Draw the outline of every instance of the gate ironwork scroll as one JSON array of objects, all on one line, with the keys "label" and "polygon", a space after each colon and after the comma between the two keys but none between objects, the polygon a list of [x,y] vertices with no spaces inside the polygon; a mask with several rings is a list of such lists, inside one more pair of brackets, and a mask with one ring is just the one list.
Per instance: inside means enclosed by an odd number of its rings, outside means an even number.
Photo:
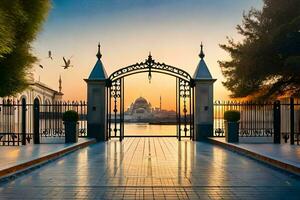
[{"label": "gate ironwork scroll", "polygon": [[119,138],[121,142],[122,141],[124,137],[124,78],[120,78],[108,83],[107,96],[107,138]]},{"label": "gate ironwork scroll", "polygon": [[191,82],[185,80],[177,77],[176,82],[176,91],[177,101],[176,105],[177,121],[177,136],[178,140],[181,140],[181,137],[188,137],[191,139],[195,138],[194,137],[194,126],[193,128],[194,120],[194,99],[193,101],[194,95],[194,89],[191,84]]}]

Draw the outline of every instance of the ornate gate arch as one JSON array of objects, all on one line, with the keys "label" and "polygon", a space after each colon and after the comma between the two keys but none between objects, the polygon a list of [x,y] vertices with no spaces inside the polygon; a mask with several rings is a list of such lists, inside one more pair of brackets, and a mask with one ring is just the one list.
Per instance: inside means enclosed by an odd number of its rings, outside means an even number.
[{"label": "ornate gate arch", "polygon": [[106,137],[108,139],[117,137],[122,141],[124,137],[124,78],[128,76],[140,73],[148,73],[148,78],[151,82],[152,73],[159,73],[168,75],[172,76],[176,78],[176,105],[177,127],[177,137],[179,141],[183,137],[187,137],[194,140],[194,83],[192,77],[185,71],[179,68],[174,67],[166,64],[157,62],[152,58],[150,53],[148,57],[144,62],[137,63],[120,69],[114,72],[106,80],[107,104],[107,118],[107,126]]}]

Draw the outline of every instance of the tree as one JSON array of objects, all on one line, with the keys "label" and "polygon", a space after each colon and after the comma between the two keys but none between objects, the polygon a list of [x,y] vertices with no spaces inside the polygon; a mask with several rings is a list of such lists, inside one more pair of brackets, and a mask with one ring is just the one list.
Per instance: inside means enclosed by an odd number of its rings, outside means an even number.
[{"label": "tree", "polygon": [[219,61],[222,72],[226,79],[222,84],[232,92],[231,97],[236,98],[244,97],[261,98],[276,98],[282,95],[300,95],[300,0],[264,0],[264,5],[262,10],[252,9],[247,13],[243,15],[243,20],[242,25],[237,25],[237,32],[243,36],[242,41],[236,42],[232,39],[228,37],[228,44],[223,44],[219,46],[230,54],[232,60],[226,61]]},{"label": "tree", "polygon": [[2,97],[15,94],[25,89],[28,85],[27,75],[33,64],[37,59],[31,52],[31,44],[36,37],[41,27],[43,22],[46,18],[50,7],[50,0],[8,0],[1,0],[0,3],[0,96]]}]

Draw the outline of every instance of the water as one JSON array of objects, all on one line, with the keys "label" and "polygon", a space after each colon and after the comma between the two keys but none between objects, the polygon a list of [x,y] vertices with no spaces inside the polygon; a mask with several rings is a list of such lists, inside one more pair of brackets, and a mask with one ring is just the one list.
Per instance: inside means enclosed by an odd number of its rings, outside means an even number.
[{"label": "water", "polygon": [[[145,135],[156,136],[176,136],[176,133],[177,129],[176,125],[156,125],[145,123],[125,123],[124,126],[125,136],[132,135],[137,135],[141,136]],[[182,125],[182,129],[184,128]],[[189,126],[186,127],[189,128]]]}]

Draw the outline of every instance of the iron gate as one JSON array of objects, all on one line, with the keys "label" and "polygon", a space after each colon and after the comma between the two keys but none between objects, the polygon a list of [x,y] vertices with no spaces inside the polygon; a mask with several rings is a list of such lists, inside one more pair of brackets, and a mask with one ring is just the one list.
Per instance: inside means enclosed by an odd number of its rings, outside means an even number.
[{"label": "iron gate", "polygon": [[107,129],[106,136],[107,139],[115,138],[119,138],[121,142],[124,138],[124,78],[127,76],[139,73],[148,73],[149,82],[151,79],[153,72],[158,73],[174,76],[176,79],[176,107],[177,131],[176,136],[179,141],[183,137],[194,139],[194,88],[191,76],[186,72],[180,69],[163,63],[155,62],[150,54],[147,59],[143,62],[128,66],[120,69],[115,72],[107,79],[106,90],[107,99],[106,103],[107,107],[107,120],[106,125]]}]

